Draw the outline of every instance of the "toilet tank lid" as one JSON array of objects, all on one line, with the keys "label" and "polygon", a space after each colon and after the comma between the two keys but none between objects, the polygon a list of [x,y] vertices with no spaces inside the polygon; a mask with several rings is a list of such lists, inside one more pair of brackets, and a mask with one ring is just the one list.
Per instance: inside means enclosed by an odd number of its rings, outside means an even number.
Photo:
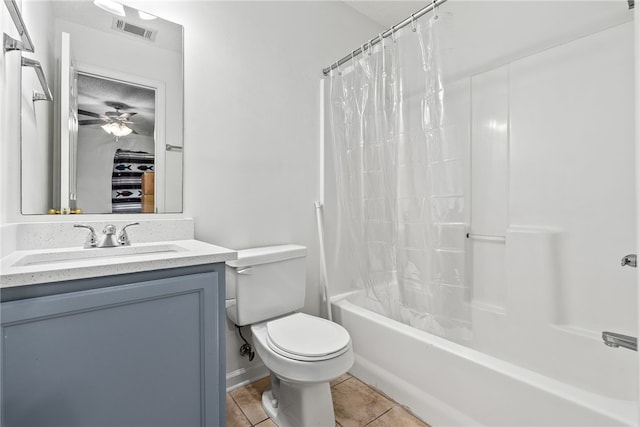
[{"label": "toilet tank lid", "polygon": [[237,251],[237,260],[227,261],[226,264],[231,267],[238,268],[242,268],[262,264],[287,260],[292,259],[306,257],[306,247],[291,244],[281,245],[265,247],[245,249]]}]

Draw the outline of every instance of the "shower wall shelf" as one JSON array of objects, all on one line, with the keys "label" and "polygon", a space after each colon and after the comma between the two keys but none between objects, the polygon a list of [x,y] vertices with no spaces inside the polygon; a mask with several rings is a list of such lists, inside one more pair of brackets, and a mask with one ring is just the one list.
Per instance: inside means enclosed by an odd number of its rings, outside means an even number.
[{"label": "shower wall shelf", "polygon": [[505,243],[506,241],[506,236],[492,235],[475,234],[471,233],[467,233],[466,237],[469,239],[480,241],[490,242]]},{"label": "shower wall shelf", "polygon": [[182,152],[183,148],[184,147],[168,144],[166,144],[166,151]]},{"label": "shower wall shelf", "polygon": [[[18,51],[34,53],[35,49],[19,9],[15,0],[3,0],[21,38],[21,42],[4,33],[3,36],[3,46],[4,52],[14,51]],[[21,66],[32,67],[35,71],[43,91],[43,92],[33,91],[32,101],[38,101],[42,100],[49,101],[53,101],[52,93],[46,81],[46,78],[40,62],[36,60],[22,56],[21,59]]]}]

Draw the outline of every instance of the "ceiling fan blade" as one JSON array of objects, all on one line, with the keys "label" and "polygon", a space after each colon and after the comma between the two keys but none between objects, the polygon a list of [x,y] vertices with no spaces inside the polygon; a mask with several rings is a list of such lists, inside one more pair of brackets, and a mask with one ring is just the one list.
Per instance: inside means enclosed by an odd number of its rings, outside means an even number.
[{"label": "ceiling fan blade", "polygon": [[80,125],[87,125],[100,124],[104,124],[104,121],[102,120],[92,119],[90,120],[79,120],[78,123]]},{"label": "ceiling fan blade", "polygon": [[94,113],[86,110],[78,109],[78,114],[80,115],[84,115],[86,116],[100,118],[101,116],[100,114]]}]

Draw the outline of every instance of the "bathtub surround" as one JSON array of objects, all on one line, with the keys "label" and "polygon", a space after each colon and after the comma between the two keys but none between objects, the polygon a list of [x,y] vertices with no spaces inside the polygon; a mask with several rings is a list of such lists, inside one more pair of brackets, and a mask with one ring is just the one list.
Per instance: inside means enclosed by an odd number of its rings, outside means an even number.
[{"label": "bathtub surround", "polygon": [[[470,302],[472,339],[465,342],[471,349],[452,346],[432,338],[411,343],[420,331],[401,332],[396,324],[385,333],[377,329],[383,322],[366,316],[343,325],[364,332],[360,341],[354,336],[355,364],[352,372],[418,411],[427,408],[438,416],[433,425],[502,424],[582,424],[631,425],[636,424],[638,356],[634,351],[607,348],[602,342],[601,331],[610,330],[632,336],[637,336],[637,276],[634,270],[620,265],[620,258],[636,249],[637,213],[635,209],[635,185],[619,186],[620,182],[635,182],[633,153],[635,149],[633,97],[634,25],[629,11],[621,22],[596,13],[591,24],[577,25],[591,7],[611,7],[614,16],[618,11],[613,3],[581,3],[571,11],[574,27],[564,25],[565,34],[543,35],[528,31],[522,21],[518,31],[510,27],[536,8],[532,2],[480,4],[448,2],[439,9],[453,12],[459,44],[464,50],[455,78],[445,82],[445,104],[455,105],[449,118],[462,131],[454,133],[468,148],[469,175],[468,206],[468,282],[472,289]],[[337,216],[333,156],[327,154],[327,248],[335,247],[340,221]],[[328,260],[332,292],[347,289],[349,275],[341,261],[346,252],[337,250]],[[520,412],[481,409],[472,398],[480,395],[526,407]],[[384,335],[392,354],[383,357],[364,337]],[[554,20],[564,7],[562,2],[550,2],[544,14]],[[461,372],[461,376],[440,377],[438,372]],[[526,412],[535,406],[549,418]],[[367,294],[361,302],[366,306],[375,302]],[[530,36],[515,48],[514,38]],[[484,392],[477,384],[491,384],[491,391]],[[334,146],[326,140],[325,147],[329,153]],[[416,360],[397,361],[415,354]]]}]

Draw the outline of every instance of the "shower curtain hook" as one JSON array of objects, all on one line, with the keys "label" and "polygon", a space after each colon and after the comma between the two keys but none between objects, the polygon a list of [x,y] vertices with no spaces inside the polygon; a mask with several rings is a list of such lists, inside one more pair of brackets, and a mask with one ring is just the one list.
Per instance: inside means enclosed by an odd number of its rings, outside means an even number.
[{"label": "shower curtain hook", "polygon": [[385,46],[384,40],[383,33],[380,33],[379,36],[378,35],[381,44],[381,48],[384,50]]},{"label": "shower curtain hook", "polygon": [[396,32],[395,25],[391,27],[391,37],[394,44],[396,43]]},{"label": "shower curtain hook", "polygon": [[369,40],[368,44],[369,48],[369,50],[368,54],[371,55],[373,51],[373,47],[372,40]]},{"label": "shower curtain hook", "polygon": [[433,19],[436,20],[438,19],[438,13],[437,6],[438,8],[437,1],[438,0],[433,0],[432,3],[432,9],[434,13],[434,15]]},{"label": "shower curtain hook", "polygon": [[411,14],[411,22],[412,32],[416,32],[417,31],[416,24],[416,19],[414,14]]},{"label": "shower curtain hook", "polygon": [[336,61],[335,66],[336,64],[335,68],[338,74],[338,76],[341,76],[342,74],[342,72],[340,68],[339,61]]}]

